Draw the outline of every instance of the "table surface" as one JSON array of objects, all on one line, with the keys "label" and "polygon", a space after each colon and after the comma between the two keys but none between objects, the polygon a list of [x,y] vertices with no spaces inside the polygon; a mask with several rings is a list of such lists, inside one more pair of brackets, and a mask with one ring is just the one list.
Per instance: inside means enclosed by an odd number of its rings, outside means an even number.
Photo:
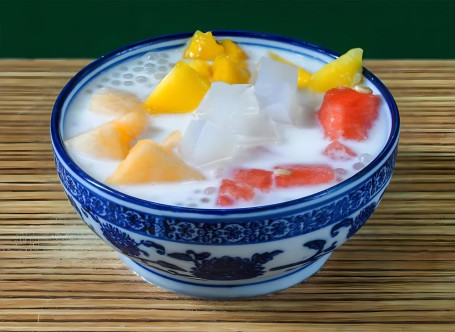
[{"label": "table surface", "polygon": [[402,122],[402,130],[397,164],[391,183],[378,209],[365,226],[350,240],[336,251],[321,271],[306,282],[287,290],[270,296],[244,300],[223,302],[198,300],[173,294],[146,283],[127,269],[112,250],[93,234],[77,216],[66,199],[56,175],[49,135],[49,120],[54,101],[63,86],[89,60],[0,60],[0,331],[119,331],[123,330],[192,331],[327,331],[331,330],[360,331],[426,330],[455,331],[455,61],[365,61],[366,67],[376,73],[390,89],[399,106]]}]

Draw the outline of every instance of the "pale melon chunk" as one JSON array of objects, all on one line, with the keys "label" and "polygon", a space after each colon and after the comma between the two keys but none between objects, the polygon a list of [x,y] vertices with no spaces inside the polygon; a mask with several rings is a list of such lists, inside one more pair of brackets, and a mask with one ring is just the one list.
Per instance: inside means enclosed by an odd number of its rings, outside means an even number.
[{"label": "pale melon chunk", "polygon": [[140,110],[143,108],[142,103],[134,94],[124,91],[116,89],[109,88],[105,88],[97,91],[93,95],[90,101],[90,112],[104,115],[115,116],[121,116],[128,113],[132,111]]},{"label": "pale melon chunk", "polygon": [[67,141],[66,144],[71,148],[81,153],[95,158],[116,159],[124,159],[131,147],[131,142],[147,128],[147,119],[148,115],[144,110],[140,110],[128,113],[116,119],[91,130]]},{"label": "pale melon chunk", "polygon": [[115,127],[112,122],[110,122],[96,128],[69,140],[66,143],[68,147],[88,156],[96,158],[113,159],[123,159],[127,154],[130,147],[128,141],[124,140],[119,132]]},{"label": "pale melon chunk", "polygon": [[157,143],[147,139],[139,141],[130,151],[127,157],[120,163],[115,171],[106,181],[108,184],[121,185],[127,185],[157,182],[173,182],[182,181],[201,180],[205,178],[201,173],[187,165],[177,156],[174,153],[167,151]]},{"label": "pale melon chunk", "polygon": [[201,166],[229,159],[234,156],[238,149],[238,140],[235,134],[208,120],[200,119],[198,120],[193,120],[189,125],[179,145],[180,154],[184,160],[193,165],[197,166]]},{"label": "pale melon chunk", "polygon": [[267,58],[263,57],[261,60],[259,69],[254,87],[256,96],[258,100],[260,108],[274,120],[278,122],[288,123],[292,123],[292,114],[296,107],[296,99],[298,76],[298,69],[294,66]]},{"label": "pale melon chunk", "polygon": [[147,114],[145,110],[139,110],[133,112],[127,113],[127,114],[112,121],[117,130],[123,135],[129,136],[132,140],[138,136],[147,128],[149,115]]},{"label": "pale melon chunk", "polygon": [[165,150],[170,152],[178,145],[182,138],[182,134],[181,131],[177,130],[175,130],[168,135],[161,145],[161,147]]}]

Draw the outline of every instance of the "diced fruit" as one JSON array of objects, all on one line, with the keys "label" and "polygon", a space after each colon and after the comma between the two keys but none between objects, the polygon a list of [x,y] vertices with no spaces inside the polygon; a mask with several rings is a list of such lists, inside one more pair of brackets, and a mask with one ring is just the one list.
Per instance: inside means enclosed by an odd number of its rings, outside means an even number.
[{"label": "diced fruit", "polygon": [[198,30],[192,37],[187,48],[184,53],[184,58],[191,59],[213,60],[220,54],[224,53],[224,49],[223,46],[217,43],[211,32],[204,33]]},{"label": "diced fruit", "polygon": [[196,109],[202,99],[210,87],[210,82],[193,69],[185,62],[179,61],[175,66],[157,86],[150,95],[144,104],[145,108],[152,114],[159,113],[183,113],[190,112]]},{"label": "diced fruit", "polygon": [[190,62],[189,61],[189,66],[199,73],[201,76],[208,80],[210,80],[212,75],[212,71],[211,66],[208,62],[199,59],[195,59]]},{"label": "diced fruit", "polygon": [[373,122],[377,119],[379,112],[379,108],[381,100],[379,96],[368,93],[361,93],[349,88],[335,88],[327,92],[324,97],[322,105],[318,113],[318,117],[324,130],[325,136],[332,140],[340,138],[351,139],[359,141],[365,140],[368,135],[368,131],[372,126]]},{"label": "diced fruit", "polygon": [[207,120],[199,119],[191,121],[187,128],[179,145],[179,150],[181,155],[184,160],[193,165],[200,166],[209,164],[232,158],[238,150],[238,142],[235,134]]},{"label": "diced fruit", "polygon": [[237,183],[242,183],[247,184],[253,187],[265,192],[269,192],[271,188],[273,183],[272,178],[273,172],[260,169],[237,169],[233,171],[232,178]]},{"label": "diced fruit", "polygon": [[235,183],[233,180],[223,179],[220,187],[217,199],[217,206],[231,206],[237,201],[241,200],[246,201],[251,201],[254,197],[254,192],[253,187],[247,184],[241,183]]},{"label": "diced fruit", "polygon": [[327,146],[323,153],[325,155],[334,160],[348,160],[353,158],[354,157],[358,155],[348,147],[337,140],[334,140]]},{"label": "diced fruit", "polygon": [[133,140],[144,131],[147,125],[147,119],[148,115],[144,110],[130,112],[117,119],[100,126],[92,130],[67,141],[67,144],[72,148],[89,156],[98,158],[119,159],[125,158],[129,151]]},{"label": "diced fruit", "polygon": [[292,66],[296,66],[296,65],[289,61],[283,58],[277,54],[271,51],[269,51],[268,54],[270,58],[276,61],[278,61]]},{"label": "diced fruit", "polygon": [[219,55],[214,61],[212,68],[213,75],[212,76],[212,81],[221,81],[225,82],[229,84],[246,84],[249,82],[250,76],[248,69],[243,66],[240,62],[233,60],[229,58],[225,55]]},{"label": "diced fruit", "polygon": [[274,171],[275,175],[274,179],[277,187],[286,187],[301,186],[322,184],[330,182],[335,179],[335,174],[332,167],[324,165],[290,164],[292,165],[284,165],[276,166]]},{"label": "diced fruit", "polygon": [[158,143],[145,139],[139,141],[131,150],[125,159],[120,163],[115,171],[106,181],[108,184],[123,185],[137,184],[155,182],[170,182],[196,180],[200,180],[205,179],[203,175],[183,162],[181,159],[171,152],[164,150]]},{"label": "diced fruit", "polygon": [[107,123],[67,141],[66,144],[72,149],[89,156],[97,158],[118,159],[123,159],[127,154],[130,148],[129,143],[123,140],[119,132],[115,128],[112,123]]},{"label": "diced fruit", "polygon": [[293,113],[296,108],[296,100],[297,88],[298,72],[296,67],[264,57],[261,60],[258,75],[254,87],[255,93],[259,103],[260,108],[274,120],[279,122],[288,123],[292,123]]},{"label": "diced fruit", "polygon": [[312,74],[300,67],[298,67],[298,87],[301,88],[307,87],[310,79],[311,79]]},{"label": "diced fruit", "polygon": [[236,44],[236,43],[229,39],[228,39],[221,41],[221,44],[224,48],[224,52],[226,56],[233,59],[237,61],[241,60],[245,60],[248,59],[248,55],[241,49],[241,47]]},{"label": "diced fruit", "polygon": [[127,114],[112,121],[113,126],[117,129],[121,136],[124,140],[130,142],[138,136],[145,130],[147,126],[147,122],[148,114],[143,110],[138,110],[140,111],[135,111],[127,113]]},{"label": "diced fruit", "polygon": [[94,93],[90,101],[90,111],[99,114],[117,116],[121,116],[132,111],[139,110],[143,109],[142,102],[138,99],[136,95],[125,91],[114,89],[102,89]]},{"label": "diced fruit", "polygon": [[177,130],[175,130],[168,135],[161,145],[162,148],[167,151],[173,151],[173,150],[180,142],[182,138],[182,134],[181,131]]},{"label": "diced fruit", "polygon": [[297,84],[299,88],[303,88],[308,86],[308,83],[312,75],[312,74],[302,68],[297,66],[291,62],[281,57],[275,53],[269,51],[269,55],[271,59],[290,65],[294,66],[298,68],[298,82]]},{"label": "diced fruit", "polygon": [[216,205],[225,207],[234,205],[235,203],[234,199],[231,198],[231,197],[223,195],[219,195],[217,199]]},{"label": "diced fruit", "polygon": [[313,91],[320,92],[325,92],[333,88],[342,87],[352,87],[362,81],[362,58],[363,50],[360,48],[354,48],[331,62],[323,66],[321,69],[314,73],[308,83],[308,85]]}]

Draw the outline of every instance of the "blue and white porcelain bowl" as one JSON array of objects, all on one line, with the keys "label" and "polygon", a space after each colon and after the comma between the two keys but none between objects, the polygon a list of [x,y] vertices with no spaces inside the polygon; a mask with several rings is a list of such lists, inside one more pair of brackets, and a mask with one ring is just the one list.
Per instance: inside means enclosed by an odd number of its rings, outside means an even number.
[{"label": "blue and white porcelain bowl", "polygon": [[[386,145],[377,157],[366,167],[354,176],[326,190],[310,196],[274,205],[226,210],[220,209],[213,210],[181,207],[159,204],[132,197],[112,189],[92,178],[74,163],[65,149],[62,132],[64,118],[71,102],[87,83],[111,66],[154,50],[180,47],[192,34],[184,33],[150,39],[127,46],[106,55],[93,62],[79,72],[63,89],[54,106],[51,122],[51,134],[57,171],[67,196],[77,213],[98,236],[117,251],[127,266],[147,281],[172,291],[197,297],[222,299],[262,295],[285,289],[306,279],[318,271],[327,260],[333,251],[359,230],[376,209],[391,178],[396,158],[400,123],[397,107],[389,91],[372,73],[365,69],[363,73],[369,85],[374,87],[383,96],[388,109],[391,128]],[[217,31],[214,35],[230,38],[237,42],[283,49],[311,56],[328,62],[339,55],[330,50],[298,40],[269,34],[231,31]]]}]

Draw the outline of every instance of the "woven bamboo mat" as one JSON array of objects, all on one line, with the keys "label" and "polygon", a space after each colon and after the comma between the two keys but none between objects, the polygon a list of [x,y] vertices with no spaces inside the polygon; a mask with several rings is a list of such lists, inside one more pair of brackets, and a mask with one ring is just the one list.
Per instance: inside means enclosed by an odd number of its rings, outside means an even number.
[{"label": "woven bamboo mat", "polygon": [[49,123],[52,106],[63,85],[89,61],[83,60],[0,60],[0,331],[304,331],[402,331],[455,331],[455,61],[366,61],[366,66],[379,76],[395,96],[402,117],[402,130],[398,160],[392,181],[377,211],[369,221],[352,239],[337,250],[320,272],[305,283],[271,296],[239,301],[220,302],[196,300],[173,294],[146,283],[127,269],[112,250],[94,235],[76,215],[64,195],[55,172],[49,136]]}]

